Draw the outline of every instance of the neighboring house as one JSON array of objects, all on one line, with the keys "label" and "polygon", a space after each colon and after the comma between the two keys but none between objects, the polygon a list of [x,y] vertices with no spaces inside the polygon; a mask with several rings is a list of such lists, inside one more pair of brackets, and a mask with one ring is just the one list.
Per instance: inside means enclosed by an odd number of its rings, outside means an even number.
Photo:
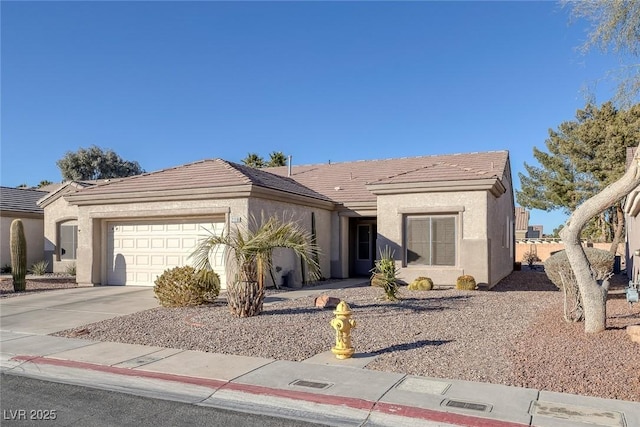
[{"label": "neighboring house", "polygon": [[516,240],[522,240],[526,238],[529,230],[528,228],[529,218],[529,212],[522,207],[515,207],[515,234]]},{"label": "neighboring house", "polygon": [[515,234],[516,240],[534,239],[538,239],[543,238],[543,225],[529,225],[530,213],[525,208],[521,207],[515,207]]},{"label": "neighboring house", "polygon": [[528,226],[527,229],[526,238],[533,239],[538,239],[543,238],[543,226],[541,225],[531,225],[533,226]]},{"label": "neighboring house", "polygon": [[[640,185],[626,197],[623,208],[625,213],[626,235],[626,268],[628,277],[632,280],[636,281],[640,280],[640,255],[636,255],[640,249]],[[627,148],[627,166],[628,168],[634,156],[636,148]]]},{"label": "neighboring house", "polygon": [[[71,184],[41,200],[46,219],[45,238],[56,246],[54,268],[63,268],[62,246],[65,232],[75,234],[76,242],[77,283],[150,285],[164,269],[186,264],[197,241],[208,233],[226,232],[237,225],[244,226],[248,218],[275,215],[296,220],[315,235],[320,249],[319,260],[322,276],[336,278],[369,275],[378,251],[388,245],[393,249],[400,271],[400,278],[408,282],[419,276],[430,276],[436,284],[453,285],[460,274],[472,274],[478,282],[492,286],[512,271],[514,258],[514,204],[508,151],[491,152],[257,169],[219,159],[205,160],[155,172],[114,180],[83,188]],[[274,261],[294,284],[303,280],[299,261],[284,249],[274,254]],[[221,249],[211,260],[225,283],[228,264]],[[64,228],[75,223],[76,229]]]},{"label": "neighboring house", "polygon": [[21,219],[23,223],[27,245],[27,263],[28,269],[35,263],[44,259],[44,212],[42,208],[37,205],[37,201],[48,193],[32,189],[12,188],[11,187],[0,187],[0,237],[1,241],[0,254],[0,266],[11,266],[10,243],[10,226],[14,219]]}]

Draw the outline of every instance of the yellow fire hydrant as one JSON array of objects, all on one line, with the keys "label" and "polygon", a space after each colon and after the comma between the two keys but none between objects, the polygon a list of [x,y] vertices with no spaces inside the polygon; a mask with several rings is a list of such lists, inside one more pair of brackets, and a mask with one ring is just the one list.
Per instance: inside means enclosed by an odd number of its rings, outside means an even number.
[{"label": "yellow fire hydrant", "polygon": [[331,320],[330,324],[336,331],[336,345],[330,350],[335,354],[337,359],[346,359],[351,357],[354,353],[354,349],[351,345],[351,329],[355,328],[356,324],[355,320],[350,319],[352,313],[348,304],[344,301],[340,301],[333,313],[337,316]]}]

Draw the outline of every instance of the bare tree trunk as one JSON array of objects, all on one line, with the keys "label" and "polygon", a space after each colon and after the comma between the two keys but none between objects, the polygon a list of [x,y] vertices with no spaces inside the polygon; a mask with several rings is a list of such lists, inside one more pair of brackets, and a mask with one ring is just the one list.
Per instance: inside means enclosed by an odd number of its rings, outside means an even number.
[{"label": "bare tree trunk", "polygon": [[617,181],[613,183],[577,207],[566,223],[565,227],[561,230],[560,235],[565,244],[567,257],[576,278],[583,302],[585,321],[585,332],[594,333],[603,331],[606,327],[606,307],[607,289],[598,284],[592,272],[584,250],[580,244],[580,234],[582,229],[589,220],[627,195],[633,190],[640,185],[640,144],[634,158],[627,172]]},{"label": "bare tree trunk", "polygon": [[616,218],[613,240],[610,248],[610,252],[615,256],[617,252],[619,244],[622,240],[623,231],[625,222],[624,213],[622,209],[622,205],[619,201],[615,206]]}]

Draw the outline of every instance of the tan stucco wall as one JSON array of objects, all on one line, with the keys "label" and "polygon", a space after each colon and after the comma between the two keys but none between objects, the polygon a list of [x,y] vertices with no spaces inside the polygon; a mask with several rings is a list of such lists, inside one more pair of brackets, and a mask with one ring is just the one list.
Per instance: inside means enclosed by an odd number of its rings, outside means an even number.
[{"label": "tan stucco wall", "polygon": [[[258,219],[263,215],[267,217],[274,215],[283,220],[295,220],[310,233],[312,229],[311,214],[315,213],[315,221],[317,245],[320,249],[319,256],[319,261],[322,277],[331,278],[331,258],[330,253],[333,239],[338,237],[332,235],[332,215],[331,211],[319,208],[314,208],[297,204],[282,202],[278,202],[262,198],[251,198],[249,202],[249,213]],[[294,281],[287,285],[300,285],[302,281],[302,273],[299,260],[289,250],[279,250],[274,253],[273,266],[281,266],[283,272],[293,272],[288,278]],[[272,282],[268,277],[267,283],[271,286]]]},{"label": "tan stucco wall", "polygon": [[13,220],[18,219],[22,219],[27,245],[27,268],[29,268],[35,263],[44,259],[44,222],[43,218],[34,218],[16,215],[16,216],[3,213],[0,217],[0,237],[1,241],[0,252],[0,266],[11,265],[10,244],[10,228]]},{"label": "tan stucco wall", "polygon": [[77,261],[69,260],[59,260],[57,253],[57,232],[58,224],[64,221],[78,219],[78,207],[70,205],[61,197],[52,202],[44,208],[45,215],[44,228],[44,256],[50,263],[54,272],[65,272],[67,268],[75,263],[77,267]]},{"label": "tan stucco wall", "polygon": [[[107,267],[107,222],[125,220],[197,218],[204,218],[225,215],[227,225],[245,227],[250,214],[259,219],[262,214],[269,215],[275,213],[289,215],[298,220],[310,231],[311,227],[311,212],[315,213],[317,237],[321,250],[319,258],[323,276],[330,277],[331,269],[329,252],[331,245],[331,212],[320,208],[313,208],[291,203],[280,202],[254,197],[249,200],[245,198],[187,201],[161,202],[150,202],[78,206],[69,205],[64,198],[58,199],[45,208],[47,220],[45,235],[55,246],[56,238],[56,224],[62,219],[78,218],[78,254],[76,262],[77,282],[81,284],[99,284],[106,283]],[[294,279],[294,284],[301,284],[302,278],[299,263],[293,256],[285,251],[278,251],[274,263],[285,270],[294,272],[290,277]],[[61,272],[66,267],[59,261],[54,263]]]},{"label": "tan stucco wall", "polygon": [[332,238],[331,245],[331,278],[349,278],[349,216],[341,215],[337,212],[333,212],[331,215],[331,234]]},{"label": "tan stucco wall", "polygon": [[637,283],[640,279],[640,255],[636,255],[636,251],[640,251],[640,200],[640,185],[634,190],[627,195],[624,205],[626,228],[625,257],[627,274],[629,279]]},{"label": "tan stucco wall", "polygon": [[107,271],[107,222],[117,220],[167,219],[198,218],[209,218],[221,216],[247,218],[247,206],[246,199],[224,199],[214,200],[147,202],[88,206],[78,206],[78,246],[77,273],[76,279],[79,284],[99,284],[106,283]]},{"label": "tan stucco wall", "polygon": [[419,194],[379,195],[377,204],[378,220],[377,226],[378,234],[378,249],[388,245],[393,249],[398,260],[403,259],[403,214],[428,214],[451,213],[458,214],[458,244],[457,264],[451,267],[405,266],[399,261],[399,279],[410,282],[420,275],[430,277],[436,285],[454,285],[457,277],[463,274],[472,274],[478,282],[486,281],[488,277],[487,253],[488,249],[487,222],[487,191],[468,191],[466,192],[447,192]]},{"label": "tan stucco wall", "polygon": [[[515,261],[521,262],[526,264],[523,260],[523,255],[527,252],[531,252],[536,253],[543,263],[545,261],[554,253],[565,249],[564,243],[560,242],[549,242],[543,241],[529,240],[516,243],[516,252]],[[582,242],[582,246],[585,247],[589,246],[599,249],[609,251],[611,246],[611,243],[593,243],[587,244],[587,242]],[[617,253],[617,255],[624,257],[624,244],[620,244]]]},{"label": "tan stucco wall", "polygon": [[634,217],[627,214],[626,221],[627,238],[626,241],[626,260],[627,274],[630,280],[636,281],[640,279],[640,256],[635,256],[635,251],[640,250],[640,218],[637,216]]},{"label": "tan stucco wall", "polygon": [[515,224],[513,192],[511,186],[511,180],[509,168],[503,178],[502,182],[506,190],[499,198],[490,193],[486,193],[487,199],[488,214],[487,219],[487,231],[489,250],[488,254],[489,270],[489,277],[485,278],[486,283],[493,286],[513,271],[515,250],[514,245],[514,232]]}]

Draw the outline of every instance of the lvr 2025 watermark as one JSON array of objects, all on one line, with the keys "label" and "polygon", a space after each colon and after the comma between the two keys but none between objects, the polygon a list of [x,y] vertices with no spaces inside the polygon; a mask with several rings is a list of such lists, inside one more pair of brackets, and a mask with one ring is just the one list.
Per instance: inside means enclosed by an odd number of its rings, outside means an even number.
[{"label": "lvr 2025 watermark", "polygon": [[2,409],[2,420],[21,421],[33,420],[42,421],[55,420],[57,417],[57,410],[45,410],[37,409],[39,410],[16,409],[15,410],[9,409]]}]

